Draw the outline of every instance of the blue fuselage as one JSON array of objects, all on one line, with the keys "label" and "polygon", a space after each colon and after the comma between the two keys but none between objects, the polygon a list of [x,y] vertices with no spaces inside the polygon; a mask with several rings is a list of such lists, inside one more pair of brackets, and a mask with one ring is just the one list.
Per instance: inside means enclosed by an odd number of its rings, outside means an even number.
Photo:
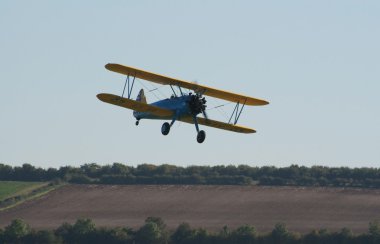
[{"label": "blue fuselage", "polygon": [[[188,103],[190,96],[188,95],[182,95],[184,96],[177,97],[173,97],[158,101],[151,104],[150,105],[174,111],[174,117],[177,119],[188,117],[191,117],[191,114],[190,109]],[[133,114],[136,119],[159,119],[163,120],[168,119],[168,120],[173,119],[173,116],[167,116],[165,117],[153,115],[153,114],[145,112],[140,112],[134,111]]]}]

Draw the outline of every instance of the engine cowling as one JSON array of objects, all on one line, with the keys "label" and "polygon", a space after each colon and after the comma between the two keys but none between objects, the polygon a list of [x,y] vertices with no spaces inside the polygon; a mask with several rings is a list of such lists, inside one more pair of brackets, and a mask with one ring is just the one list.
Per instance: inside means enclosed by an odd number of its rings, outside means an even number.
[{"label": "engine cowling", "polygon": [[207,106],[206,103],[207,102],[205,98],[198,94],[190,94],[189,96],[189,100],[188,102],[191,114],[195,116],[199,114],[200,113],[205,113],[205,110]]}]

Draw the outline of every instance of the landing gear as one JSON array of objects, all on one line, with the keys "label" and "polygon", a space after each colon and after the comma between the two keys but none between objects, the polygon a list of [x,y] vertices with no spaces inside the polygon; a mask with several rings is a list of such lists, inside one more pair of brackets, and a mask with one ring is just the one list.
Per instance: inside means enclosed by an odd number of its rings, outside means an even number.
[{"label": "landing gear", "polygon": [[205,131],[202,130],[198,132],[197,137],[197,142],[199,143],[203,143],[204,139],[205,141],[206,135]]},{"label": "landing gear", "polygon": [[166,122],[162,125],[161,132],[163,135],[168,135],[168,134],[170,130],[170,124],[167,122]]},{"label": "landing gear", "polygon": [[176,117],[174,117],[169,125],[168,121],[167,123],[166,121],[162,126],[161,131],[163,135],[168,135],[168,134],[170,131],[171,126],[173,125],[176,120]]},{"label": "landing gear", "polygon": [[137,126],[139,125],[139,121],[138,119],[135,123],[136,127]]},{"label": "landing gear", "polygon": [[206,135],[205,131],[201,130],[199,130],[198,121],[195,115],[193,118],[193,122],[194,122],[197,133],[197,142],[199,143],[203,143],[206,137]]},{"label": "landing gear", "polygon": [[[206,137],[206,135],[205,131],[201,130],[199,130],[198,120],[197,120],[196,116],[193,116],[193,122],[194,122],[197,133],[197,138],[196,138],[198,143],[203,143]],[[166,136],[167,135],[169,134],[171,126],[173,125],[176,120],[176,117],[174,117],[171,122],[172,123],[167,122],[163,123],[161,129],[161,133]]]}]

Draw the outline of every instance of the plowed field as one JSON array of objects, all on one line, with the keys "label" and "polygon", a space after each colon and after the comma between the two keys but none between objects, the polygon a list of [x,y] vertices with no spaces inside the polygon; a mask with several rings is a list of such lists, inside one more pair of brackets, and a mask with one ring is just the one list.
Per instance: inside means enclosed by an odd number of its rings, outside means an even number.
[{"label": "plowed field", "polygon": [[270,231],[276,223],[281,222],[285,223],[290,231],[307,232],[313,229],[326,228],[332,231],[347,227],[357,233],[366,232],[370,221],[380,220],[380,190],[347,189],[339,188],[272,187],[250,186],[188,186],[154,185],[150,186],[142,185],[119,186],[95,185],[67,185],[40,198],[26,202],[13,208],[0,212],[0,228],[8,225],[12,219],[21,218],[35,228],[55,228],[65,222],[73,223],[77,218],[90,218],[99,226],[126,226],[136,228],[140,227],[148,216],[162,217],[168,226],[173,229],[183,222],[188,222],[193,227],[201,227],[211,230],[218,230],[226,225],[232,228],[245,224],[254,225],[260,232]]}]

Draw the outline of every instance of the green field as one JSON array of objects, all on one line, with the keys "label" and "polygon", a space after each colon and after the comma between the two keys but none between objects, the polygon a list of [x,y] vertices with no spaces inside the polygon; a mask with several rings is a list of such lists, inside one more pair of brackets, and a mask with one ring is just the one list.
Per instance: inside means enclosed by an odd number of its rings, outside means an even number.
[{"label": "green field", "polygon": [[13,197],[19,195],[24,195],[29,193],[36,189],[48,184],[49,183],[43,182],[30,182],[10,181],[0,181],[0,201],[1,201],[10,197]]}]

